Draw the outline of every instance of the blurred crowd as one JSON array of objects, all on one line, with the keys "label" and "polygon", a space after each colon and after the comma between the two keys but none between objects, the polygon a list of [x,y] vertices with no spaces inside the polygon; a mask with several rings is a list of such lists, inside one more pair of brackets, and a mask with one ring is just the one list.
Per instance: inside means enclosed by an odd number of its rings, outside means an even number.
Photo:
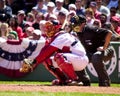
[{"label": "blurred crowd", "polygon": [[[28,38],[26,37],[31,38],[31,34],[32,36],[34,32],[37,36],[41,34],[44,35],[44,25],[45,21],[52,20],[58,20],[60,23],[62,27],[62,29],[66,30],[66,32],[69,32],[70,30],[69,21],[70,23],[70,18],[75,15],[83,15],[86,17],[87,21],[87,23],[86,24],[90,26],[95,26],[112,30],[113,34],[112,40],[115,41],[119,41],[120,35],[120,0],[104,0],[104,3],[103,0],[0,0],[0,36],[6,38],[10,39],[12,38],[17,39]],[[36,32],[33,31],[36,30],[40,30]],[[41,33],[36,33],[39,32]]]}]

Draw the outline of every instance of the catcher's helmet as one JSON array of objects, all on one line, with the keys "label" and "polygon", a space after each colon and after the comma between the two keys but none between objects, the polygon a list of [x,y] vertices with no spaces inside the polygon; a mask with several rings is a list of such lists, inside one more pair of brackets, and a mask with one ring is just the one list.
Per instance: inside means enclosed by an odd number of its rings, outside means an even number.
[{"label": "catcher's helmet", "polygon": [[61,24],[60,26],[59,21],[55,20],[51,21],[48,21],[45,23],[46,33],[47,36],[50,37],[54,36],[55,33],[59,32],[59,31],[61,27]]}]

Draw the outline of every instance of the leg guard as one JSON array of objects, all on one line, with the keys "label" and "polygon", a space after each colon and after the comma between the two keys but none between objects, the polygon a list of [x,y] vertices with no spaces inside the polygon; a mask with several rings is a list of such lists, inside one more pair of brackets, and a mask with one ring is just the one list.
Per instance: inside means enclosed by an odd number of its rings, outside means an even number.
[{"label": "leg guard", "polygon": [[56,57],[54,58],[57,63],[59,67],[59,69],[60,67],[62,71],[67,75],[69,79],[73,80],[77,80],[78,78],[75,72],[74,73],[74,69],[71,63],[67,61],[65,57],[64,57],[62,53],[58,53],[54,56]]},{"label": "leg guard", "polygon": [[95,52],[97,53],[93,54],[92,59],[92,63],[98,75],[99,82],[99,86],[110,86],[110,79],[106,70],[106,68],[103,62],[103,58],[102,60],[103,56],[102,57],[101,52]]},{"label": "leg guard", "polygon": [[52,64],[52,60],[51,59],[47,59],[44,63],[45,68],[53,75],[58,79],[59,79],[59,84],[57,85],[65,85],[65,80],[66,82],[67,78],[63,72],[61,72],[63,71],[58,68],[55,68]]},{"label": "leg guard", "polygon": [[78,77],[79,77],[79,82],[80,80],[83,84],[83,86],[90,86],[91,84],[90,78],[87,73],[85,69],[84,69],[80,71],[75,71]]}]

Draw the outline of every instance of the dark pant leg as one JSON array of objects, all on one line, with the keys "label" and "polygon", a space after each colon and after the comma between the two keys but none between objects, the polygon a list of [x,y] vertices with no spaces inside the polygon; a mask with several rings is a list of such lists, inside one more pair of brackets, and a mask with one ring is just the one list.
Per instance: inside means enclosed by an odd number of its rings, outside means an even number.
[{"label": "dark pant leg", "polygon": [[103,52],[98,51],[92,55],[91,61],[98,75],[99,82],[99,86],[110,86],[110,79],[106,70],[106,67],[103,61],[106,61],[111,59],[113,55],[113,52],[109,50],[110,51],[106,50],[107,51]]}]

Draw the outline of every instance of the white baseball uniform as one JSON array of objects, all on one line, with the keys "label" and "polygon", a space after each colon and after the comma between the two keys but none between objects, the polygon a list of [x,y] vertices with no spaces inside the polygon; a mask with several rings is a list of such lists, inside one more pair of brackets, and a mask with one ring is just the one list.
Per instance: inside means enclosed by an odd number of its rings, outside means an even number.
[{"label": "white baseball uniform", "polygon": [[[72,35],[68,33],[63,33],[65,34],[60,34],[60,35],[56,37],[50,45],[56,47],[57,47],[57,48],[62,50],[65,45],[70,48],[70,52],[68,53],[63,53],[63,54],[67,59],[67,60],[71,62],[73,66],[75,71],[79,71],[84,69],[87,65],[89,61],[87,55],[86,57],[86,52],[83,46],[79,40],[75,37]],[[55,63],[53,63],[54,67],[58,67],[56,63],[54,62],[56,61],[52,61]]]}]

